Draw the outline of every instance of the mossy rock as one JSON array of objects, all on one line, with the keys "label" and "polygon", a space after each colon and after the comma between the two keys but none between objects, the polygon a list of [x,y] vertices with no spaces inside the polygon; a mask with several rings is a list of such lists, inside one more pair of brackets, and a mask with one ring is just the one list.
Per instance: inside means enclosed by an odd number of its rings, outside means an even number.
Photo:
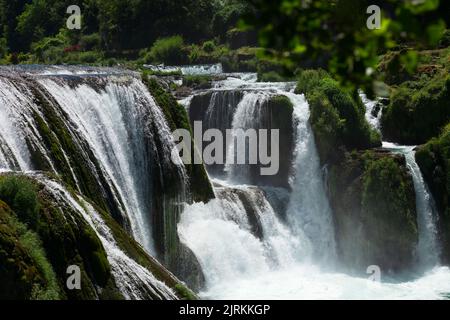
[{"label": "mossy rock", "polygon": [[415,195],[413,182],[406,166],[404,157],[380,151],[359,152],[347,153],[341,162],[330,166],[329,171],[328,186],[329,196],[335,222],[336,238],[339,259],[343,265],[355,272],[360,274],[364,273],[369,265],[377,265],[387,274],[400,273],[411,267],[415,260],[415,251],[418,241],[415,202]]},{"label": "mossy rock", "polygon": [[355,97],[341,88],[337,82],[331,78],[325,71],[319,70],[305,70],[299,73],[299,78],[296,92],[305,94],[310,106],[311,114],[310,121],[316,140],[319,156],[322,164],[335,162],[342,158],[343,152],[358,149],[367,149],[381,146],[381,138],[377,132],[371,129],[365,118],[365,108],[359,96]]},{"label": "mossy rock", "polygon": [[[80,144],[76,143],[74,139],[81,140],[81,145],[86,143],[67,127],[64,112],[52,98],[46,95],[45,91],[41,89],[38,83],[33,83],[29,86],[32,87],[35,102],[41,110],[41,114],[34,113],[34,119],[36,124],[36,128],[41,136],[46,147],[49,155],[61,179],[69,186],[73,189],[79,188],[82,193],[94,201],[105,210],[109,211],[120,224],[125,227],[129,227],[129,222],[122,214],[116,199],[105,178],[99,164],[89,148],[82,150]],[[35,170],[50,171],[51,167],[43,154],[28,141],[28,143],[34,168]],[[70,85],[77,85],[74,82]],[[75,82],[79,79],[74,79]]]},{"label": "mossy rock", "polygon": [[406,144],[421,144],[438,135],[442,129],[450,120],[450,78],[447,71],[444,70],[431,77],[425,75],[422,79],[403,83],[399,87],[394,89],[390,99],[390,103],[383,115],[382,120],[382,130],[384,139],[390,141]]},{"label": "mossy rock", "polygon": [[[185,129],[192,133],[188,115],[186,111],[175,99],[169,92],[165,91],[155,78],[149,77],[144,73],[143,76],[143,80],[156,102],[163,112],[171,130],[181,129]],[[214,193],[205,169],[203,164],[194,164],[191,160],[192,164],[186,164],[185,166],[190,178],[190,190],[194,201],[201,201],[206,202],[209,200],[214,198]],[[192,141],[193,148],[192,153],[192,159],[193,161],[193,155],[196,151],[194,142]]]},{"label": "mossy rock", "polygon": [[[39,245],[40,255],[45,256],[46,274],[54,274],[52,280],[53,286],[58,288],[58,298],[76,300],[101,299],[103,295],[103,288],[107,288],[110,296],[121,296],[114,284],[106,254],[102,245],[95,232],[73,208],[69,207],[61,208],[51,194],[47,192],[43,185],[29,177],[17,175],[0,176],[0,184],[10,179],[19,179],[28,183],[33,190],[38,203],[37,222],[32,224],[24,220],[29,231],[36,235]],[[79,266],[81,273],[81,290],[69,290],[66,285],[67,268],[72,265]],[[41,294],[45,298],[45,290],[40,290]]]},{"label": "mossy rock", "polygon": [[0,289],[0,299],[5,300],[27,300],[33,298],[33,287],[44,285],[44,276],[39,270],[35,262],[21,242],[19,233],[16,227],[12,221],[14,214],[7,204],[0,200],[0,280],[1,284]]}]

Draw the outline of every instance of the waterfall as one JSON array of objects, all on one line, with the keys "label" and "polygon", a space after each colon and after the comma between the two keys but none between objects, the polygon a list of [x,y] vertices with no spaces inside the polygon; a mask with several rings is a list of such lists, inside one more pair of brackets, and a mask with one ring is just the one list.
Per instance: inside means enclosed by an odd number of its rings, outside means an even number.
[{"label": "waterfall", "polygon": [[[138,75],[126,72],[118,73],[105,69],[100,74],[87,71],[46,68],[37,70],[2,69],[0,75],[0,168],[12,170],[46,170],[60,175],[78,191],[105,206],[125,228],[129,228],[134,237],[150,252],[162,255],[169,240],[166,234],[182,203],[188,198],[188,181],[184,167],[181,163],[173,164],[170,157],[174,141],[164,116]],[[154,237],[158,237],[159,250],[155,249]],[[164,191],[170,188],[171,193]]]},{"label": "waterfall", "polygon": [[312,254],[329,260],[330,262],[334,260],[336,252],[334,236],[334,229],[331,210],[326,193],[320,162],[316,147],[313,133],[309,123],[309,106],[303,95],[300,96],[290,93],[288,95],[294,105],[294,120],[296,123],[296,140],[295,153],[294,174],[291,179],[292,193],[288,207],[287,214],[290,221],[296,226],[295,230],[300,230],[306,234],[311,242],[314,251]]},{"label": "waterfall", "polygon": [[[398,154],[402,154],[405,158],[406,163],[412,177],[415,191],[418,232],[419,239],[417,250],[417,257],[420,268],[426,270],[439,264],[440,250],[437,224],[438,212],[433,197],[425,181],[421,171],[415,159],[415,146],[403,146],[388,142],[383,142],[383,148]],[[364,93],[360,92],[360,96],[366,108],[366,119],[372,128],[380,132],[381,128],[380,120],[382,115],[382,108],[375,110],[378,102],[368,99]]]},{"label": "waterfall", "polygon": [[359,94],[362,101],[365,107],[365,117],[367,121],[372,127],[373,128],[379,132],[381,131],[381,125],[380,123],[383,109],[379,106],[379,102],[376,100],[371,100],[362,92],[359,93]]},{"label": "waterfall", "polygon": [[[208,99],[193,97],[191,101],[190,114],[196,120],[205,120],[205,126],[209,128],[214,125],[222,131],[229,127],[235,139],[237,130],[268,128],[270,122],[264,121],[269,117],[266,105],[271,96],[286,95],[293,104],[292,126],[295,134],[295,163],[282,165],[292,167],[290,180],[292,192],[279,188],[250,186],[250,165],[227,164],[224,169],[227,173],[226,181],[214,179],[216,198],[208,203],[198,203],[188,206],[183,213],[178,228],[180,238],[196,255],[201,265],[206,278],[207,290],[203,295],[210,298],[220,297],[224,290],[230,290],[230,282],[240,286],[243,279],[259,279],[268,274],[294,269],[301,263],[308,264],[317,259],[330,261],[334,258],[335,252],[334,235],[331,212],[323,183],[319,159],[309,121],[309,107],[303,95],[292,94],[292,83],[265,84],[250,82],[235,78],[220,82],[222,87],[216,85]],[[282,195],[282,202],[289,198],[285,222],[282,221],[267,198],[269,192],[272,198]],[[239,103],[228,103],[230,92],[241,92]],[[227,160],[236,157],[236,147],[227,145]],[[225,178],[209,168],[209,172],[214,177]],[[197,100],[201,101],[206,107],[199,106]],[[195,111],[191,105],[196,104]]]},{"label": "waterfall", "polygon": [[148,69],[156,72],[167,73],[180,73],[184,75],[218,75],[223,73],[223,68],[221,63],[216,64],[192,65],[178,66],[150,65],[144,65],[144,67]]},{"label": "waterfall", "polygon": [[[294,146],[294,157],[291,164],[281,164],[292,167],[289,179],[289,189],[263,185],[249,185],[248,172],[250,166],[228,166],[228,175],[222,175],[208,167],[215,189],[216,199],[206,203],[195,203],[186,207],[177,226],[181,241],[196,254],[206,279],[206,286],[199,296],[210,299],[376,299],[381,297],[387,299],[443,299],[442,292],[450,292],[450,269],[442,267],[431,269],[421,278],[409,282],[395,283],[374,283],[366,279],[334,272],[333,263],[336,256],[333,221],[323,178],[325,168],[321,168],[309,119],[309,106],[304,96],[292,93],[292,83],[257,83],[250,76],[248,82],[243,75],[237,75],[215,82],[212,90],[192,97],[188,109],[192,120],[203,120],[205,127],[223,129],[267,128],[268,122],[261,121],[264,117],[264,102],[274,95],[288,96],[293,105],[292,125],[295,133]],[[231,92],[240,99],[238,103],[226,103]],[[227,147],[228,156],[235,156],[234,150]]]},{"label": "waterfall", "polygon": [[425,270],[433,266],[439,265],[440,250],[441,250],[438,237],[437,218],[437,210],[432,196],[419,167],[415,159],[415,155],[414,146],[401,146],[390,143],[384,142],[383,147],[397,153],[403,154],[405,158],[408,168],[411,173],[413,180],[416,198],[416,204],[419,240],[417,251],[417,255],[420,267]]},{"label": "waterfall", "polygon": [[264,91],[256,92],[250,91],[252,92],[245,92],[234,113],[231,128],[232,143],[227,148],[227,163],[225,167],[225,171],[228,172],[228,179],[235,182],[246,183],[250,182],[250,168],[251,164],[247,164],[249,160],[249,156],[250,150],[248,141],[245,142],[246,152],[245,158],[246,164],[238,164],[237,159],[237,143],[239,132],[245,131],[249,129],[259,129],[261,118],[263,114],[261,107],[270,96]]},{"label": "waterfall", "polygon": [[[183,213],[178,227],[178,231],[182,242],[186,243],[198,257],[204,273],[209,291],[205,296],[214,297],[219,293],[222,286],[227,283],[232,283],[244,278],[262,277],[273,270],[290,266],[308,250],[303,250],[301,241],[284,225],[280,222],[271,206],[266,200],[262,191],[255,187],[237,186],[216,187],[217,198],[206,204],[198,203],[188,206]],[[262,229],[262,235],[255,234],[252,227],[252,223],[247,213],[250,209],[246,206],[251,206],[253,212]]]},{"label": "waterfall", "polygon": [[101,216],[93,207],[90,203],[80,196],[75,198],[62,186],[54,181],[50,180],[43,176],[34,174],[34,177],[40,181],[57,202],[60,208],[71,207],[83,217],[94,230],[101,241],[107,255],[108,260],[111,266],[111,271],[115,281],[120,291],[127,300],[154,299],[163,299],[168,300],[177,299],[175,293],[161,281],[157,280],[151,272],[126,255],[118,246],[110,229],[103,220]]}]

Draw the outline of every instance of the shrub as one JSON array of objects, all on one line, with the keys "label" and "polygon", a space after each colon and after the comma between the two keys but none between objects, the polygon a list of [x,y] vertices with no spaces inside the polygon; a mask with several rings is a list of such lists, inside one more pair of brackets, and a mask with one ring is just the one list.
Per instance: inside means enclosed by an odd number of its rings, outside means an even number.
[{"label": "shrub", "polygon": [[0,199],[9,205],[13,211],[17,213],[19,219],[30,226],[35,226],[38,219],[38,213],[39,207],[36,189],[34,185],[25,177],[11,176],[1,177],[0,184]]},{"label": "shrub", "polygon": [[206,41],[203,45],[202,47],[203,51],[208,52],[206,53],[211,53],[216,49],[216,45],[215,45],[214,41],[209,40],[211,41]]},{"label": "shrub", "polygon": [[443,48],[450,46],[450,30],[446,30],[443,34],[439,42],[439,46]]},{"label": "shrub", "polygon": [[173,37],[163,38],[156,41],[151,48],[144,58],[146,62],[171,64],[176,65],[187,63],[188,58],[186,53],[184,49],[184,42],[182,36],[171,36]]},{"label": "shrub", "polygon": [[207,75],[188,75],[183,78],[183,85],[188,87],[192,87],[196,89],[206,89],[210,87],[211,87],[211,77]]},{"label": "shrub", "polygon": [[[0,223],[1,227],[0,242],[5,241],[9,242],[14,241],[15,248],[12,251],[4,250],[0,253],[0,257],[6,253],[8,261],[4,267],[8,270],[12,264],[20,279],[1,279],[9,281],[9,285],[11,285],[10,280],[14,281],[14,285],[18,287],[14,294],[26,299],[41,300],[55,300],[60,298],[60,291],[55,272],[47,257],[41,241],[38,235],[34,232],[28,229],[27,226],[17,219],[16,214],[4,203],[0,200]],[[4,296],[6,292],[0,290],[0,295]],[[1,248],[3,249],[8,248],[8,246]],[[6,286],[8,289],[8,282]]]},{"label": "shrub", "polygon": [[302,93],[306,94],[314,89],[320,87],[321,81],[325,79],[330,77],[326,71],[320,69],[318,70],[305,70],[301,71],[298,75],[298,80],[296,89],[296,93],[300,94]]},{"label": "shrub", "polygon": [[101,38],[99,34],[97,33],[92,33],[94,34],[87,35],[83,35],[80,40],[79,43],[82,49],[85,50],[89,51],[94,50],[99,50],[101,45]]},{"label": "shrub", "polygon": [[424,76],[422,80],[405,82],[392,92],[389,107],[383,114],[382,123],[383,136],[389,140],[405,144],[422,144],[433,137],[438,135],[442,129],[450,120],[450,78],[445,70],[432,77]]}]

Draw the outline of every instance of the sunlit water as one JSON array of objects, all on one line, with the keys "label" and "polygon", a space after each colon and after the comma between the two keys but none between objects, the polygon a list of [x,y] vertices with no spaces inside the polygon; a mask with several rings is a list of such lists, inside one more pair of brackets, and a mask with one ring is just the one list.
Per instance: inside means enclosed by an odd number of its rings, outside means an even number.
[{"label": "sunlit water", "polygon": [[[199,260],[206,278],[206,287],[199,295],[206,299],[402,299],[446,299],[450,297],[450,268],[439,266],[434,253],[424,254],[436,249],[433,245],[434,226],[427,218],[430,198],[423,195],[424,186],[410,153],[406,152],[410,169],[413,173],[417,196],[419,234],[419,251],[428,262],[415,277],[404,279],[385,278],[382,272],[380,282],[373,281],[369,274],[356,277],[337,270],[334,265],[335,257],[331,213],[322,180],[323,171],[320,167],[313,135],[309,123],[309,108],[303,96],[293,94],[289,84],[259,84],[236,76],[216,84],[216,88],[250,90],[250,95],[245,93],[233,119],[233,126],[249,127],[243,103],[265,99],[272,92],[277,94],[281,92],[290,98],[294,105],[294,127],[297,133],[295,161],[291,180],[292,192],[288,207],[287,223],[280,220],[268,202],[260,198],[260,189],[236,183],[235,175],[245,178],[245,173],[231,170],[227,181],[216,184],[216,199],[206,204],[198,203],[188,206],[182,214],[178,229],[181,240],[191,248]],[[253,199],[252,207],[257,207],[263,230],[263,237],[259,238],[252,232],[242,203],[230,195],[232,188],[244,190],[248,199]],[[374,117],[367,111],[371,125],[379,130],[379,116]],[[249,114],[253,114],[254,105],[248,107]]]}]

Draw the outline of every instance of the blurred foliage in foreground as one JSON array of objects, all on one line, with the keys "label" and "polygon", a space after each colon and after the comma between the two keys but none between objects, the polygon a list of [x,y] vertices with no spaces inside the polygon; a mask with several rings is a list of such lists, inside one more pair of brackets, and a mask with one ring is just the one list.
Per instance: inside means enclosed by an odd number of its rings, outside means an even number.
[{"label": "blurred foliage in foreground", "polygon": [[[382,1],[370,0],[284,0],[280,1],[252,0],[250,1],[257,9],[255,14],[244,17],[243,26],[255,28],[259,31],[259,42],[266,50],[265,54],[281,60],[292,67],[321,67],[328,70],[342,85],[356,92],[356,88],[361,88],[371,95],[374,91],[377,78],[375,71],[381,55],[390,50],[402,50],[401,60],[407,67],[409,72],[414,72],[417,65],[417,50],[432,48],[436,48],[443,36],[450,19],[450,0],[388,0]],[[370,30],[367,26],[367,21],[372,14],[367,12],[370,5],[378,5],[381,9],[381,25],[379,29]]]}]

